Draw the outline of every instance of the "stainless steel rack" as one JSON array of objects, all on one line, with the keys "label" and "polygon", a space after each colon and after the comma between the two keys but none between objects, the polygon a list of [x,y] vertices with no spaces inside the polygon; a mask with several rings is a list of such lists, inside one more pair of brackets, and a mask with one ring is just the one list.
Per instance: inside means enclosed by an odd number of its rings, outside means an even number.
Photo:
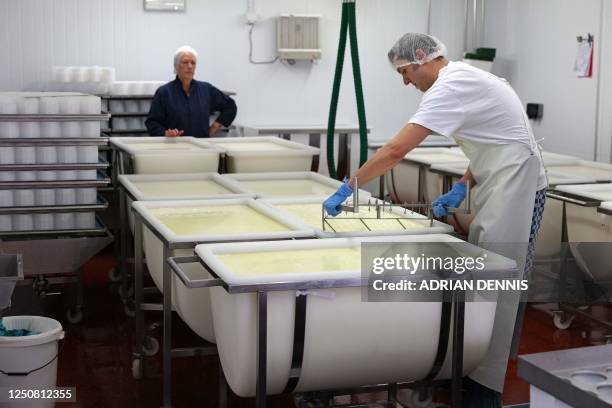
[{"label": "stainless steel rack", "polygon": [[[77,293],[75,302],[67,311],[66,316],[70,322],[75,323],[81,321],[83,304],[82,265],[113,240],[113,236],[96,216],[93,227],[47,230],[14,230],[0,232],[0,250],[5,253],[20,254],[23,258],[23,273],[26,283],[33,283],[36,292],[41,295],[49,294],[49,285],[57,283],[77,283]],[[0,190],[11,190],[16,192],[22,190],[100,188],[110,184],[110,179],[101,173],[109,167],[109,162],[99,160],[94,163],[0,164],[0,172],[70,171],[96,170],[97,176],[92,179],[59,180],[5,181],[0,182]],[[29,138],[25,137],[3,138],[0,134],[0,146],[17,148],[30,147],[39,147],[94,146],[99,148],[108,145],[108,136],[84,137]],[[48,214],[94,212],[105,211],[109,203],[98,196],[92,204],[33,205],[0,207],[0,215]],[[110,119],[110,115],[106,113],[99,114],[22,114],[0,115],[0,122],[77,122],[102,121]]]}]

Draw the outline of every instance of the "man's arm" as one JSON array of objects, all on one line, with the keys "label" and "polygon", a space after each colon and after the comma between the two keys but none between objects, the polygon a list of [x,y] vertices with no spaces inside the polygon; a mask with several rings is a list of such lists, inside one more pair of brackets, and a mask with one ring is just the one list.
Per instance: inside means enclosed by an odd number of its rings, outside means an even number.
[{"label": "man's arm", "polygon": [[410,151],[422,142],[432,131],[418,124],[409,123],[400,130],[397,135],[381,148],[352,176],[349,182],[350,187],[354,188],[354,179],[358,178],[359,185],[362,186],[385,173],[396,165]]}]

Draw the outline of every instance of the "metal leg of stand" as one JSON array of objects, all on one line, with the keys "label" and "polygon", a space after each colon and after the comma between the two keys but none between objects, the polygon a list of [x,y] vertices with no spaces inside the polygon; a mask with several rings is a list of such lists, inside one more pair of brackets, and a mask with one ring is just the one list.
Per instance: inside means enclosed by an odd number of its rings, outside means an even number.
[{"label": "metal leg of stand", "polygon": [[120,221],[119,226],[120,230],[120,264],[119,262],[121,280],[120,284],[123,290],[124,302],[130,296],[127,296],[129,287],[127,273],[128,241],[127,243],[129,226],[126,220],[128,218],[127,213],[127,199],[125,190],[121,187],[117,187],[119,190],[119,203]]},{"label": "metal leg of stand", "polygon": [[162,260],[163,258],[163,357],[163,399],[164,403],[162,407],[167,408],[171,407],[171,380],[172,376],[171,369],[172,352],[171,347],[172,293],[172,277],[170,267],[166,261],[170,256],[170,250],[164,245]]},{"label": "metal leg of stand", "polygon": [[382,200],[384,200],[385,196],[385,174],[384,174],[379,177],[379,198]]},{"label": "metal leg of stand", "polygon": [[349,177],[351,176],[351,172],[352,168],[351,164],[352,156],[352,138],[351,134],[347,134],[345,135],[346,139],[346,161],[347,165],[346,170],[346,176]]},{"label": "metal leg of stand", "polygon": [[77,279],[76,298],[76,302],[77,308],[82,308],[84,304],[84,268],[80,267],[77,272]]},{"label": "metal leg of stand", "polygon": [[258,300],[258,307],[257,311],[258,315],[257,344],[257,348],[258,352],[257,357],[257,372],[256,395],[256,408],[265,408],[266,404],[267,382],[267,292],[257,292]]},{"label": "metal leg of stand", "polygon": [[567,294],[567,285],[569,285],[568,278],[567,267],[569,247],[568,238],[567,226],[566,209],[566,204],[564,201],[562,204],[562,221],[561,242],[560,265],[560,279],[559,298],[562,304]]},{"label": "metal leg of stand", "polygon": [[454,294],[453,332],[452,367],[451,398],[451,406],[454,408],[461,408],[462,404],[462,388],[463,366],[464,331],[465,309],[465,293],[462,291],[456,291]]},{"label": "metal leg of stand", "polygon": [[397,396],[398,388],[396,383],[392,383],[388,384],[388,402],[391,403],[397,403]]},{"label": "metal leg of stand", "polygon": [[418,186],[417,201],[420,202],[425,202],[424,192],[425,178],[425,168],[421,165],[419,165],[418,174]]},{"label": "metal leg of stand", "polygon": [[134,276],[135,296],[134,300],[135,316],[135,345],[134,356],[137,358],[142,358],[144,354],[143,350],[144,334],[144,314],[141,306],[143,302],[143,255],[142,232],[143,225],[140,217],[136,212],[134,215],[135,220],[134,233]]},{"label": "metal leg of stand", "polygon": [[444,194],[448,192],[452,187],[452,176],[448,175],[444,175],[443,180],[443,189],[442,191]]}]

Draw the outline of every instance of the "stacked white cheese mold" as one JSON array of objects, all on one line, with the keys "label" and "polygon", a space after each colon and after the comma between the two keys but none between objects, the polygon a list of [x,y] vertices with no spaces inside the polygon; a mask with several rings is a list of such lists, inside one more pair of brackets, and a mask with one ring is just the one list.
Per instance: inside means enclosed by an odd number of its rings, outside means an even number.
[{"label": "stacked white cheese mold", "polygon": [[108,111],[113,115],[120,114],[113,118],[112,127],[112,131],[121,131],[123,135],[127,136],[132,135],[127,131],[133,131],[135,135],[141,134],[145,131],[145,126],[144,122],[151,106],[152,99],[156,91],[165,82],[161,81],[114,81],[110,88],[108,106]]},{"label": "stacked white cheese mold", "polygon": [[[0,184],[6,184],[0,187],[0,207],[20,207],[53,206],[84,204],[96,204],[96,187],[84,188],[44,188],[44,182],[53,181],[96,180],[96,170],[63,169],[59,170],[23,170],[24,165],[52,165],[61,164],[72,165],[98,163],[97,143],[94,139],[100,136],[100,121],[55,121],[38,118],[31,121],[16,120],[12,121],[0,120]],[[87,115],[100,114],[100,97],[76,93],[38,92],[36,93],[0,93],[0,115]],[[92,228],[95,224],[95,213],[91,212],[70,212],[0,215],[0,231],[68,230]],[[60,141],[67,138],[91,139],[92,143],[59,144]],[[17,182],[35,182],[36,188],[15,188]]]},{"label": "stacked white cheese mold", "polygon": [[46,87],[46,91],[68,91],[88,93],[99,95],[108,93],[116,76],[114,67],[92,66],[53,66],[51,70],[51,80]]}]

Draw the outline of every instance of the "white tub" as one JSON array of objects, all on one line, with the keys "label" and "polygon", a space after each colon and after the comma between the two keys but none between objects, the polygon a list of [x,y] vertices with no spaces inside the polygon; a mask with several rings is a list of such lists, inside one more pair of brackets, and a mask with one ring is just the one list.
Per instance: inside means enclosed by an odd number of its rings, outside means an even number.
[{"label": "white tub", "polygon": [[612,164],[601,163],[589,161],[579,161],[572,164],[563,164],[547,166],[547,170],[556,172],[557,173],[563,173],[578,177],[582,177],[595,178],[597,182],[612,182]]},{"label": "white tub", "polygon": [[[255,173],[248,173],[226,174],[221,176],[236,181],[242,189],[256,195],[257,198],[290,197],[296,198],[298,197],[329,196],[336,192],[343,183],[332,178],[313,172],[305,171],[303,172]],[[365,197],[371,196],[370,192],[360,189],[359,192],[360,196]]]},{"label": "white tub", "polygon": [[[316,290],[317,295],[308,297],[303,360],[300,379],[296,388],[296,392],[418,380],[428,375],[435,359],[440,329],[441,302],[362,302],[360,287]],[[221,245],[197,245],[196,252],[221,279],[230,284],[288,282],[311,280],[361,278],[360,251],[362,239],[341,238],[337,239],[225,244]],[[229,294],[221,287],[211,288],[212,312],[219,354],[224,373],[232,390],[241,397],[254,396],[256,380],[257,306],[256,293]],[[295,291],[268,292],[267,340],[267,394],[279,394],[287,383],[292,361],[295,307]],[[464,372],[468,373],[478,366],[485,354],[489,344],[496,307],[496,302],[466,302]],[[462,242],[448,235],[393,237],[392,241],[423,242]],[[438,378],[450,378],[450,345],[444,365]],[[468,245],[473,251],[470,255],[482,254],[482,249]],[[506,260],[502,266],[512,268],[515,262]],[[389,241],[389,236],[377,241]]]},{"label": "white tub", "polygon": [[184,173],[203,172],[217,172],[219,165],[219,158],[222,150],[194,137],[111,137],[110,142],[113,147],[126,153],[132,157],[134,173],[143,174]]},{"label": "white tub", "polygon": [[118,180],[135,200],[127,196],[127,205],[131,228],[133,232],[133,214],[129,209],[134,201],[192,200],[240,198],[254,198],[255,195],[241,188],[239,184],[231,179],[225,178],[216,173],[186,173],[184,174],[171,174],[119,175]]},{"label": "white tub", "polygon": [[[551,255],[550,251],[556,248],[550,244],[559,244],[561,240],[562,206],[560,201],[548,198],[546,202],[538,236],[536,248],[537,255]],[[580,176],[562,172],[555,171],[553,166],[547,169],[547,176],[550,187],[567,184],[593,183],[596,179],[592,177]],[[438,170],[452,175],[452,183],[457,182],[465,173],[469,163],[449,163],[442,165],[432,165],[430,170]],[[467,232],[473,219],[476,214],[474,203],[475,190],[472,194],[471,206],[472,214],[455,214],[454,217],[450,217],[448,222],[455,226],[458,223],[461,229]],[[565,163],[570,163],[573,159],[563,156],[544,152],[545,154],[544,159],[559,164],[563,161]],[[547,159],[546,154],[551,155]],[[442,180],[439,181],[441,187]]]},{"label": "white tub", "polygon": [[[601,175],[597,166],[593,167],[583,165],[583,163],[589,163],[571,156],[561,155],[547,152],[543,152],[543,157],[546,170],[549,187],[554,187],[569,184],[583,184],[594,183],[601,179]],[[545,257],[552,256],[558,253],[559,245],[562,240],[563,202],[551,198],[547,198],[541,223],[536,245],[536,255]]]},{"label": "white tub", "polygon": [[[381,219],[371,219],[376,217],[374,204],[382,202],[374,199],[361,199],[362,203],[359,214],[343,213],[334,218],[329,217],[324,231],[322,224],[322,203],[326,197],[311,197],[309,198],[286,198],[264,199],[262,201],[298,220],[307,228],[313,228],[318,238],[369,236],[409,235],[426,234],[447,234],[453,232],[453,227],[435,220],[432,226],[426,216],[410,211],[406,211],[398,206],[391,207],[391,213],[388,209],[381,213]],[[368,202],[373,206],[368,210]],[[355,219],[346,219],[361,217],[361,220]]]},{"label": "white tub", "polygon": [[[570,249],[577,263],[584,273],[588,274],[596,281],[609,282],[612,277],[612,256],[602,256],[602,251],[606,250],[603,246],[599,246],[595,243],[612,243],[612,216],[597,211],[597,207],[588,207],[566,202],[566,215],[568,239],[570,243]],[[612,211],[612,202],[607,202],[603,200],[612,200],[612,184],[593,184],[589,185],[561,186],[557,190],[570,194],[576,198],[588,201],[602,201],[601,207]]]},{"label": "white tub", "polygon": [[[597,212],[597,207],[587,207],[567,202],[566,205],[566,214],[568,238],[569,242],[612,242],[612,216]],[[561,186],[557,187],[559,191],[570,194],[586,201],[599,201],[603,202],[612,201],[612,184],[596,184],[574,185]]]},{"label": "white tub", "polygon": [[[470,162],[459,148],[415,148],[404,157],[392,170],[390,174],[386,177],[387,183],[387,188],[393,197],[399,202],[415,203],[419,201],[418,193],[420,185],[423,192],[423,197],[425,201],[431,201],[439,196],[441,192],[439,176],[428,171],[429,167],[436,164],[451,163],[466,163]],[[423,172],[422,180],[419,179],[419,169]]]},{"label": "white tub", "polygon": [[[149,272],[157,287],[163,292],[163,273],[164,265],[163,252],[164,244],[155,233],[160,235],[169,242],[185,244],[187,248],[169,251],[171,256],[186,256],[193,255],[193,247],[199,242],[216,242],[313,237],[313,231],[305,229],[295,221],[274,211],[268,206],[252,199],[240,198],[241,199],[133,202],[133,208],[152,226],[154,233],[147,225],[143,226],[144,249]],[[198,335],[211,342],[215,340],[210,313],[209,292],[206,288],[187,290],[173,274],[172,295],[172,303],[178,314]],[[199,264],[190,264],[190,273],[206,273]],[[166,222],[172,219],[186,224],[173,227]],[[198,221],[205,225],[198,229]]]},{"label": "white tub", "polygon": [[559,165],[568,165],[575,164],[581,161],[578,157],[542,151],[542,156],[545,167]]},{"label": "white tub", "polygon": [[[457,183],[467,170],[469,162],[462,161],[464,162],[454,162],[442,164],[437,164],[431,165],[427,172],[429,184],[430,185],[429,189],[433,191],[440,191],[440,196],[443,192],[444,175],[437,172],[442,172],[451,176],[451,184]],[[471,214],[464,214],[458,213],[447,217],[447,222],[452,225],[457,227],[459,231],[467,233],[471,223],[476,214],[474,203],[474,199],[475,191],[472,189],[470,203]],[[432,201],[439,197],[439,195],[430,200]],[[462,207],[466,204],[462,203]]]},{"label": "white tub", "polygon": [[[451,138],[442,135],[436,134],[431,134],[424,139],[417,147],[442,148],[457,147],[456,142]],[[390,139],[375,139],[369,138],[368,143],[368,148],[372,154],[373,153],[380,148],[386,144]]]},{"label": "white tub", "polygon": [[320,154],[320,149],[299,143],[289,141],[272,136],[259,136],[255,137],[213,138],[206,140],[212,144],[220,147],[226,151],[227,172],[232,173],[306,171],[310,171],[313,157]]}]

